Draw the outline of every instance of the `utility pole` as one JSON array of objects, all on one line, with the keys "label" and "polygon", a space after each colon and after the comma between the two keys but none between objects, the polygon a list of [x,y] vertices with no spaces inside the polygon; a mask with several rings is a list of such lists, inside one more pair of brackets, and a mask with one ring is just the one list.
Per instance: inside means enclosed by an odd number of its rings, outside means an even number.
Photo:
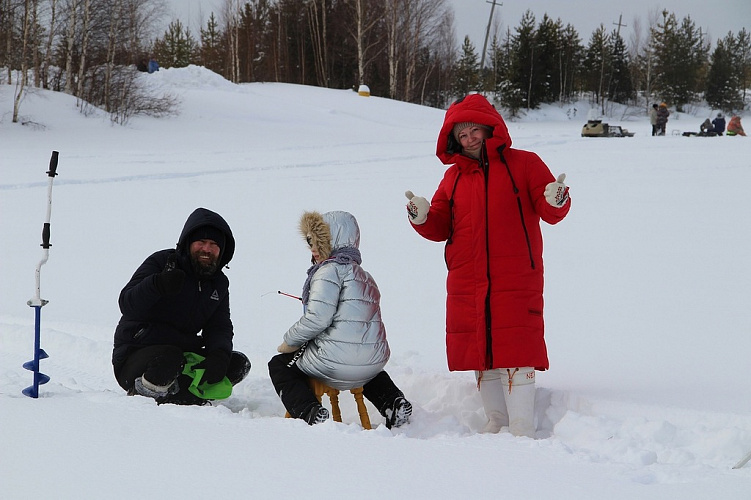
[{"label": "utility pole", "polygon": [[617,25],[618,27],[617,32],[617,36],[619,36],[621,26],[622,27],[627,27],[627,25],[623,24],[622,23],[622,14],[619,14],[619,19],[618,23],[613,23],[613,25]]},{"label": "utility pole", "polygon": [[[612,63],[612,58],[611,60],[611,66],[610,71],[607,91],[608,99],[612,100],[611,96],[613,72]],[[628,26],[622,23],[622,14],[623,13],[619,14],[619,19],[618,23],[611,23],[617,26],[616,35],[617,38],[620,38],[620,31],[621,27],[626,27]],[[605,109],[605,99],[603,96],[602,103],[602,111],[604,115]]]},{"label": "utility pole", "polygon": [[485,2],[491,4],[491,9],[485,37],[483,47],[481,58],[480,69],[482,73],[484,67],[484,63],[487,45],[489,36],[489,32],[491,27],[494,10],[496,5],[503,6],[503,3],[496,3],[496,0],[492,0],[492,2],[488,1]]}]

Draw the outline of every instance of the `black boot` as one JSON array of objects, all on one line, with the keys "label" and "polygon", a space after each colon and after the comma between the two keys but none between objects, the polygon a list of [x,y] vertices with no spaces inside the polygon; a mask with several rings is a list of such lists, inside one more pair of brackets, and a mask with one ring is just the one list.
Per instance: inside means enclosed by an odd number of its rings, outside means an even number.
[{"label": "black boot", "polygon": [[377,376],[363,386],[363,394],[378,410],[385,419],[387,428],[398,427],[409,422],[412,411],[412,405],[407,400],[385,371],[381,371]]}]

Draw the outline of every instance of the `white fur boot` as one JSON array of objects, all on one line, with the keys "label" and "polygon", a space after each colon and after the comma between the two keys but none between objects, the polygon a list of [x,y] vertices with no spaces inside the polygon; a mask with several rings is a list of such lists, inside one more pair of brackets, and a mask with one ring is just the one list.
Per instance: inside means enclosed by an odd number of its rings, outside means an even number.
[{"label": "white fur boot", "polygon": [[519,368],[501,369],[501,379],[505,384],[504,396],[508,414],[510,432],[515,436],[535,437],[534,413],[535,397],[535,370],[529,366]]},{"label": "white fur boot", "polygon": [[483,431],[485,433],[498,433],[502,427],[508,427],[509,423],[509,416],[507,411],[504,390],[506,386],[503,381],[501,370],[495,369],[481,372],[477,371],[475,373],[478,382],[479,390],[483,405],[488,421]]}]

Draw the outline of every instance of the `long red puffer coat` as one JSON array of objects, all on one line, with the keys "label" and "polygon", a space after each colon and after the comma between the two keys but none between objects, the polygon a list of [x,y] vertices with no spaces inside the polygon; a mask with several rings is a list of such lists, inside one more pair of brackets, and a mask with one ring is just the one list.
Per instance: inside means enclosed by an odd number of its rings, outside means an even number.
[{"label": "long red puffer coat", "polygon": [[[539,219],[554,225],[566,216],[570,208],[570,200],[558,209],[549,205],[543,195],[547,184],[555,180],[545,163],[534,153],[511,148],[511,139],[502,117],[483,96],[474,93],[451,105],[447,112],[437,143],[437,155],[444,164],[450,165],[432,199],[426,223],[412,226],[421,236],[434,241],[446,241],[445,259],[448,270],[447,285],[446,335],[448,366],[450,370],[477,370],[529,366],[542,371],[549,367],[544,336],[543,305],[543,244]],[[492,137],[486,140],[479,160],[461,154],[461,148],[452,135],[453,126],[461,121],[493,126]]]}]

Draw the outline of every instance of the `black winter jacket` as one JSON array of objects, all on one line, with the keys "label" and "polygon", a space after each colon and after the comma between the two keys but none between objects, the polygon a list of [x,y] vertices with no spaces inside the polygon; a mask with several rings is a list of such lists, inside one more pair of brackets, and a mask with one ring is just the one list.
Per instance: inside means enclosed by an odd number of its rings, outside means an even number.
[{"label": "black winter jacket", "polygon": [[[144,261],[120,293],[119,304],[122,316],[115,330],[112,362],[117,373],[132,352],[149,345],[176,345],[187,351],[206,353],[216,350],[223,350],[229,356],[232,350],[233,326],[230,317],[229,294],[229,280],[221,270],[231,259],[234,253],[235,241],[229,226],[221,216],[204,208],[198,208],[188,218],[181,233],[176,249],[168,249],[155,252]],[[223,231],[225,235],[225,244],[220,257],[220,267],[212,278],[200,280],[195,276],[190,265],[188,236],[193,230],[208,225]],[[181,292],[173,296],[161,296],[156,285],[156,275],[164,270],[169,257],[177,252],[176,266],[187,274]]]}]

